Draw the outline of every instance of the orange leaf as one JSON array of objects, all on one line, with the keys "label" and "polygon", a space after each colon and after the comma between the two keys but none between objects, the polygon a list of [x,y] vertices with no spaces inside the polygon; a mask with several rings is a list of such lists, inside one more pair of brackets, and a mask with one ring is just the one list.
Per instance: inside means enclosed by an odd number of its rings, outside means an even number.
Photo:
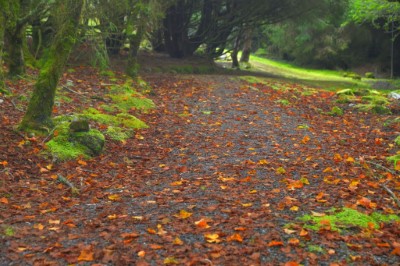
[{"label": "orange leaf", "polygon": [[237,233],[233,234],[233,235],[228,237],[227,239],[228,241],[232,241],[243,242],[243,239],[241,235]]},{"label": "orange leaf", "polygon": [[3,165],[4,167],[8,165],[8,162],[6,161],[2,161],[4,162],[0,162],[0,165]]},{"label": "orange leaf", "polygon": [[334,156],[334,160],[335,162],[339,162],[343,160],[340,154],[335,154]]},{"label": "orange leaf", "polygon": [[9,202],[7,198],[3,197],[1,199],[0,197],[0,202],[4,204],[8,204]]},{"label": "orange leaf", "polygon": [[400,247],[398,247],[394,249],[391,253],[391,255],[395,255],[400,256]]},{"label": "orange leaf", "polygon": [[299,235],[302,236],[307,236],[308,234],[308,232],[304,229],[302,229]]},{"label": "orange leaf", "polygon": [[300,264],[296,262],[292,261],[291,262],[287,262],[283,265],[286,266],[299,266]]},{"label": "orange leaf", "polygon": [[301,142],[304,144],[307,144],[309,142],[310,138],[307,134],[302,140]]},{"label": "orange leaf", "polygon": [[78,164],[83,165],[81,166],[85,166],[88,164],[86,162],[82,160],[78,160]]},{"label": "orange leaf", "polygon": [[390,248],[390,244],[388,243],[382,242],[384,243],[377,243],[376,245],[379,247],[383,247]]},{"label": "orange leaf", "polygon": [[82,250],[78,258],[78,261],[92,261],[94,260],[93,255],[94,257],[94,252],[92,251],[92,247],[88,247],[88,248]]},{"label": "orange leaf", "polygon": [[121,199],[120,195],[116,194],[111,194],[113,195],[108,195],[108,199],[113,201],[117,201],[121,200]]},{"label": "orange leaf", "polygon": [[212,243],[218,243],[222,241],[219,239],[219,235],[215,233],[214,234],[210,233],[212,234],[205,234],[204,236],[207,242]]},{"label": "orange leaf", "polygon": [[148,233],[152,234],[156,234],[156,231],[154,229],[150,228],[147,229]]},{"label": "orange leaf", "polygon": [[299,244],[300,242],[300,240],[296,238],[290,238],[288,241],[288,242],[290,245],[294,245],[294,246]]},{"label": "orange leaf", "polygon": [[180,210],[179,214],[175,215],[174,216],[181,219],[185,219],[190,217],[191,215],[192,217],[192,213],[188,212],[185,210]]},{"label": "orange leaf", "polygon": [[174,245],[182,245],[185,243],[178,237],[176,237],[173,242]]},{"label": "orange leaf", "polygon": [[281,241],[272,241],[268,243],[268,247],[281,246],[283,246],[283,242]]},{"label": "orange leaf", "polygon": [[211,227],[206,223],[208,222],[204,219],[202,219],[200,220],[195,222],[195,224],[197,227],[205,229]]}]

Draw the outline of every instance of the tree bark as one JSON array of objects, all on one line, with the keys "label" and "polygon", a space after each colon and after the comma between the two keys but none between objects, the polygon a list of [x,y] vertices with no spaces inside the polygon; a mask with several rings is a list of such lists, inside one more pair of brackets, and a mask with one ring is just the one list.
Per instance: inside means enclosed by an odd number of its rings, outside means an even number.
[{"label": "tree bark", "polygon": [[[5,89],[5,84],[3,66],[3,54],[4,40],[4,36],[5,30],[4,32],[5,26],[5,17],[2,11],[0,11],[0,92],[4,91]],[[1,3],[0,8],[3,8],[3,6]]]},{"label": "tree bark", "polygon": [[31,98],[28,107],[20,125],[20,129],[26,131],[40,131],[38,132],[48,131],[53,125],[51,117],[57,85],[63,69],[66,63],[71,50],[76,40],[76,35],[83,4],[83,0],[68,0],[64,1],[60,0],[57,3],[59,10],[59,14],[62,14],[62,21],[57,27],[58,31],[54,39],[45,56],[46,60],[40,72]]},{"label": "tree bark", "polygon": [[21,76],[25,74],[25,63],[23,51],[23,41],[25,37],[25,26],[20,24],[17,21],[15,28],[7,30],[6,35],[8,42],[8,61],[7,59],[9,70],[8,75],[11,77]]},{"label": "tree bark", "polygon": [[252,46],[252,42],[253,32],[252,28],[248,27],[245,29],[244,36],[242,54],[240,60],[240,62],[243,62],[248,63],[250,59],[251,50]]}]

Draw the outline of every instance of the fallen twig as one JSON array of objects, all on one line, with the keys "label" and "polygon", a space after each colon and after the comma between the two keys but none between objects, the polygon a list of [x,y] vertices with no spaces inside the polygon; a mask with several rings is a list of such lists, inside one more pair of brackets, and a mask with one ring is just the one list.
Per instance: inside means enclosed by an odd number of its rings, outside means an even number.
[{"label": "fallen twig", "polygon": [[[379,184],[386,192],[388,192],[399,208],[400,208],[400,201],[393,191],[386,186],[386,185],[388,182],[387,180],[385,183]],[[364,161],[364,163],[373,165],[390,173],[396,175],[396,173],[388,168],[381,165],[380,164],[369,161]],[[380,179],[380,178],[373,174],[372,171],[370,171],[373,178],[379,181]]]},{"label": "fallen twig", "polygon": [[63,175],[58,174],[57,176],[57,180],[61,183],[66,185],[71,188],[71,193],[74,195],[79,195],[80,192],[79,189],[74,186],[69,180],[62,176]]}]

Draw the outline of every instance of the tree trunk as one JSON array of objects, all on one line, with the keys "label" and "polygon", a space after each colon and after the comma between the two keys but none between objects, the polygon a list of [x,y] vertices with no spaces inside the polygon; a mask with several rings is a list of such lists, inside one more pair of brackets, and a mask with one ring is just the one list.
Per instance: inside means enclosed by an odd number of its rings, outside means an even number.
[{"label": "tree trunk", "polygon": [[[137,58],[140,45],[141,42],[144,34],[144,28],[142,25],[138,25],[137,31],[135,35],[129,36],[130,42],[130,48],[127,66],[126,72],[128,76],[132,77],[136,77],[140,66],[139,66]],[[141,21],[137,23],[141,24]]]},{"label": "tree trunk", "polygon": [[244,33],[244,35],[243,46],[241,58],[240,57],[240,62],[243,62],[248,63],[250,59],[251,50],[252,46],[252,40],[253,32],[252,28],[247,27]]},{"label": "tree trunk", "polygon": [[57,3],[59,10],[59,14],[62,14],[61,22],[57,27],[58,30],[52,44],[45,55],[46,61],[40,72],[36,83],[26,112],[20,125],[20,129],[26,131],[37,131],[42,132],[50,129],[53,125],[51,117],[57,85],[63,69],[66,63],[71,50],[76,40],[76,35],[83,4],[83,0],[69,0],[63,1],[59,0]]},{"label": "tree trunk", "polygon": [[235,40],[234,46],[232,51],[231,54],[232,64],[232,68],[235,68],[240,69],[240,65],[238,59],[238,53],[241,45],[242,31],[243,30],[239,30],[239,31]]},{"label": "tree trunk", "polygon": [[5,89],[5,85],[3,67],[3,54],[4,40],[4,36],[5,30],[4,32],[5,26],[5,18],[2,12],[0,12],[0,92],[3,92]]},{"label": "tree trunk", "polygon": [[21,25],[17,25],[15,29],[11,33],[7,34],[8,46],[8,63],[9,69],[8,76],[13,77],[20,76],[25,74],[25,63],[23,49],[23,41],[25,37],[25,27]]}]

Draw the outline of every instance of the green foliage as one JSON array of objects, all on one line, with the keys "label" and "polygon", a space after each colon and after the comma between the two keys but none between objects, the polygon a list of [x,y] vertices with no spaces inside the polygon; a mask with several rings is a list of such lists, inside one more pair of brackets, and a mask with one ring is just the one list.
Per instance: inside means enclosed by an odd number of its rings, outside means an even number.
[{"label": "green foliage", "polygon": [[356,210],[348,208],[343,208],[342,210],[335,212],[331,214],[320,217],[309,215],[304,215],[298,219],[305,222],[304,228],[318,231],[320,229],[325,227],[326,223],[322,224],[321,225],[321,221],[329,221],[331,231],[338,231],[340,232],[344,229],[355,226],[363,228],[368,228],[371,223],[375,228],[379,228],[379,224],[383,222],[385,223],[395,221],[399,221],[400,217],[396,215],[385,215],[378,213],[374,213],[370,215],[364,214]]},{"label": "green foliage", "polygon": [[281,104],[285,106],[291,105],[290,104],[290,102],[286,99],[280,99],[276,101],[276,102]]}]

